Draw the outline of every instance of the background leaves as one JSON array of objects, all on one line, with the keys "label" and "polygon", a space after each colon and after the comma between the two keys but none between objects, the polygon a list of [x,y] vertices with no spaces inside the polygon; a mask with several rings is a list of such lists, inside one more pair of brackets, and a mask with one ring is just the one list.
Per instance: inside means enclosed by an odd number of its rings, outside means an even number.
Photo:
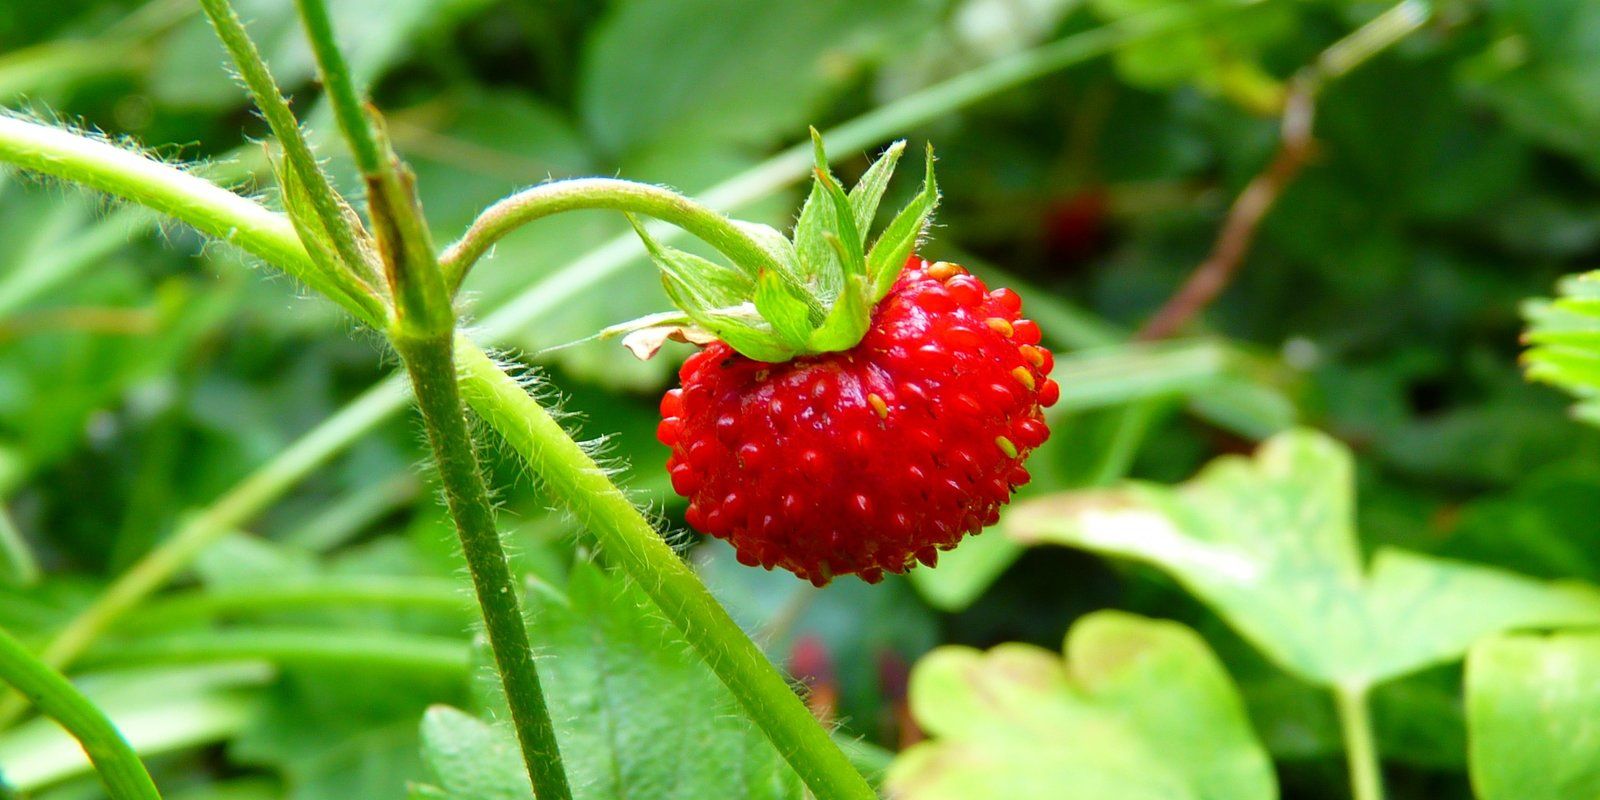
[{"label": "background leaves", "polygon": [[[924,255],[963,262],[992,284],[1016,287],[1055,350],[1065,395],[1050,442],[1030,461],[1034,499],[1135,478],[1160,488],[1297,424],[1323,431],[1349,449],[1348,478],[1325,486],[1358,495],[1342,534],[1292,585],[1329,588],[1351,613],[1239,624],[1306,604],[1299,595],[1254,594],[1249,615],[1193,597],[1194,580],[1076,549],[1022,546],[1003,524],[903,581],[811,591],[784,576],[737,568],[721,543],[679,539],[719,596],[877,765],[919,735],[907,705],[907,670],[934,647],[1029,643],[1054,651],[1076,619],[1108,607],[1188,624],[1232,677],[1287,798],[1343,798],[1340,738],[1329,698],[1298,676],[1405,674],[1372,695],[1391,798],[1469,797],[1466,712],[1457,655],[1474,635],[1512,623],[1588,619],[1588,591],[1567,584],[1600,580],[1589,532],[1600,509],[1600,434],[1568,418],[1566,394],[1525,382],[1518,362],[1523,300],[1561,295],[1556,278],[1593,269],[1600,254],[1594,10],[1580,0],[1435,3],[1437,21],[1321,94],[1315,157],[1269,215],[1237,281],[1179,342],[1129,345],[1125,339],[1208,252],[1227,204],[1273,153],[1278,84],[1387,4],[1344,0],[1268,1],[1043,78],[902,133],[912,152],[934,141],[944,201]],[[554,176],[621,175],[699,192],[824,129],[1031,45],[1188,5],[1164,0],[924,0],[763,4],[736,0],[553,2],[333,0],[337,24],[413,165],[441,244],[494,198]],[[366,389],[385,369],[372,342],[292,285],[188,234],[62,187],[6,175],[0,194],[0,503],[45,578],[0,584],[0,624],[37,642],[183,521]],[[75,677],[103,694],[179,797],[394,797],[412,787],[477,792],[417,725],[431,705],[435,739],[492,743],[494,703],[471,692],[472,674],[382,671],[365,661],[318,669],[275,653],[222,664],[218,643],[299,635],[404,646],[426,636],[468,653],[471,617],[427,599],[459,583],[459,564],[424,474],[414,426],[394,422],[297,486],[112,638]],[[254,119],[192,5],[182,0],[13,3],[0,18],[0,94],[7,104],[139,142],[167,159],[207,159],[274,203]],[[642,247],[626,268],[552,305],[514,344],[585,436],[604,436],[610,465],[673,529],[682,511],[661,476],[655,404],[685,346],[640,364],[607,343],[563,346],[666,305]],[[507,239],[470,278],[470,313],[481,319],[628,227],[598,212],[546,220]],[[566,598],[569,572],[593,555],[518,466],[487,449],[519,564],[539,598]],[[355,188],[286,3],[242,4],[345,188]],[[97,796],[81,762],[52,730],[28,721],[0,735],[0,771],[32,777],[48,800]],[[1585,306],[1532,302],[1534,369],[1586,400]],[[1562,684],[1519,681],[1533,656],[1501,670],[1470,671],[1473,694],[1525,700]],[[786,230],[803,197],[780,192],[741,215]],[[305,599],[350,579],[383,578],[416,592]],[[1251,532],[1261,564],[1308,529],[1288,523]],[[1326,632],[1349,641],[1383,643],[1382,658],[1328,653]],[[842,151],[834,172],[851,186],[877,153]],[[889,187],[883,207],[903,207],[917,187],[908,179]],[[613,623],[655,648],[649,619]],[[671,665],[640,665],[693,685]]]}]

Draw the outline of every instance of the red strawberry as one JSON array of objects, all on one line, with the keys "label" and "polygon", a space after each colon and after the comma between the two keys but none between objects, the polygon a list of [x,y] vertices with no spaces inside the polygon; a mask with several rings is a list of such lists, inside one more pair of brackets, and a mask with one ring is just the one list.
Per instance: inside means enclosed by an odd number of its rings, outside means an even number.
[{"label": "red strawberry", "polygon": [[718,341],[688,359],[680,373],[682,386],[664,396],[658,437],[673,450],[668,465],[675,491],[690,499],[686,517],[694,528],[729,541],[745,565],[781,566],[820,586],[840,574],[857,574],[870,583],[880,580],[884,571],[900,573],[917,561],[932,565],[939,551],[995,522],[1014,488],[1030,479],[1022,462],[1049,434],[1040,409],[1055,403],[1060,389],[1048,377],[1053,362],[1034,322],[1019,318],[1020,299],[1007,288],[989,292],[980,280],[948,262],[929,264],[913,257],[887,296],[878,304],[866,336],[853,348],[771,364],[749,358]]},{"label": "red strawberry", "polygon": [[1029,480],[1022,462],[1049,434],[1040,409],[1056,402],[1060,388],[1047,378],[1053,363],[1034,322],[1020,318],[1020,298],[1008,289],[991,292],[965,269],[943,262],[929,264],[911,254],[938,200],[930,153],[922,191],[887,224],[869,249],[866,234],[904,143],[891,146],[848,193],[832,178],[818,138],[816,181],[791,236],[746,222],[715,227],[710,241],[735,262],[730,267],[660,245],[638,229],[680,314],[657,315],[614,330],[638,330],[630,349],[647,353],[669,338],[709,344],[681,367],[681,386],[664,396],[658,437],[673,450],[668,465],[674,488],[690,500],[686,517],[692,527],[730,541],[745,565],[782,566],[821,586],[838,574],[857,574],[869,582],[924,562],[995,521],[1014,488]]}]

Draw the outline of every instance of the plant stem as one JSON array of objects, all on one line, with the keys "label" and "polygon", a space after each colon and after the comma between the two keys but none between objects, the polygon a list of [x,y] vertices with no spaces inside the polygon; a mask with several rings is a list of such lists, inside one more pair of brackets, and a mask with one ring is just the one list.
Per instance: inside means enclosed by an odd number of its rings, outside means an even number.
[{"label": "plant stem", "polygon": [[1366,687],[1352,684],[1338,684],[1333,690],[1347,757],[1348,770],[1354,800],[1383,800],[1381,765],[1368,706],[1368,691]]},{"label": "plant stem", "polygon": [[375,290],[366,282],[372,270],[357,240],[357,230],[346,213],[346,208],[323,172],[286,100],[260,54],[228,0],[199,0],[218,37],[233,59],[243,81],[284,151],[285,159],[298,178],[311,202],[319,224],[331,241],[344,269],[344,276],[359,283],[362,290],[369,294]]},{"label": "plant stem", "polygon": [[383,325],[384,311],[377,298],[356,291],[339,277],[319,270],[307,256],[287,218],[190,173],[122,148],[54,127],[0,114],[0,161],[48,175],[57,176],[142,205],[185,222],[209,237],[237,246],[288,272],[291,276],[332,299],[362,321],[377,328]]},{"label": "plant stem", "polygon": [[186,664],[256,660],[292,664],[328,666],[349,669],[385,669],[432,673],[449,676],[465,676],[470,673],[472,661],[471,647],[463,638],[432,635],[387,633],[333,628],[281,628],[264,627],[178,633],[144,637],[95,650],[84,658],[85,667],[100,667],[159,664]]},{"label": "plant stem", "polygon": [[394,342],[407,367],[437,462],[437,466],[484,617],[488,637],[511,711],[512,719],[537,796],[543,800],[564,800],[571,795],[537,673],[515,582],[509,570],[475,450],[463,411],[450,338],[408,339],[402,336]]},{"label": "plant stem", "polygon": [[1218,298],[1237,275],[1254,242],[1263,220],[1310,159],[1314,149],[1312,131],[1317,97],[1327,83],[1341,77],[1422,26],[1432,14],[1429,4],[1420,0],[1404,0],[1322,51],[1317,58],[1290,81],[1282,112],[1280,144],[1268,165],[1245,186],[1230,208],[1210,254],[1134,336],[1140,340],[1164,339],[1174,334]]},{"label": "plant stem", "polygon": [[128,626],[141,631],[185,626],[227,615],[275,613],[287,610],[347,609],[364,607],[436,615],[448,619],[460,619],[464,614],[475,613],[476,607],[456,580],[419,577],[348,576],[323,578],[280,585],[247,585],[231,588],[221,587],[190,591],[148,605]]},{"label": "plant stem", "polygon": [[363,175],[377,175],[383,167],[382,149],[364,114],[364,105],[353,81],[348,63],[338,46],[325,0],[296,0],[334,115],[350,147],[357,166]]},{"label": "plant stem", "polygon": [[456,347],[462,371],[462,393],[477,413],[497,429],[543,480],[548,490],[567,505],[584,529],[592,532],[606,552],[646,593],[710,667],[819,799],[874,798],[874,792],[755,644],[741,630],[693,572],[651,526],[634,505],[545,410],[473,343],[461,336]]},{"label": "plant stem", "polygon": [[127,742],[106,716],[65,678],[32,655],[28,649],[7,632],[0,630],[0,678],[26,696],[42,713],[55,720],[77,739],[94,765],[113,800],[159,800],[160,795],[144,766]]},{"label": "plant stem", "polygon": [[772,256],[726,216],[669,189],[625,180],[602,178],[581,178],[548,183],[519,192],[496,202],[478,216],[466,233],[439,257],[449,284],[453,287],[458,285],[472,265],[499,240],[519,227],[552,214],[584,209],[608,209],[650,216],[680,227],[711,245],[738,264],[754,264],[775,267]]}]

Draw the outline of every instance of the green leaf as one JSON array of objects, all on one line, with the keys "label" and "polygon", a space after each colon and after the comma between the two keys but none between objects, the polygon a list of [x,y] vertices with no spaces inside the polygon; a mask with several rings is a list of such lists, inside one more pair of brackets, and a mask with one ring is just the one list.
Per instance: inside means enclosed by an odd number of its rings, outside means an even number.
[{"label": "green leaf", "polygon": [[882,197],[886,190],[898,162],[906,146],[905,140],[897,140],[890,145],[868,169],[848,194],[857,229],[864,238],[869,234]]},{"label": "green leaf", "polygon": [[431,785],[422,787],[424,797],[455,800],[529,800],[533,792],[514,734],[504,726],[492,724],[448,706],[433,706],[426,711],[421,724],[421,744],[424,763],[431,777]]},{"label": "green leaf", "polygon": [[609,11],[594,27],[584,53],[577,104],[586,128],[602,149],[623,154],[667,136],[760,146],[801,129],[830,92],[846,85],[880,53],[899,53],[906,41],[938,18],[937,7],[920,0],[883,0],[867,3],[850,0],[820,0],[791,4],[749,3],[742,0],[638,0],[608,5]]},{"label": "green leaf", "polygon": [[738,307],[706,310],[690,315],[697,326],[722,340],[739,352],[755,360],[776,363],[785,361],[793,357],[796,351],[782,343],[768,322],[762,318],[752,303],[745,303]]},{"label": "green leaf", "polygon": [[[740,220],[733,220],[733,223],[758,244],[770,259],[770,263],[765,265],[754,265],[746,268],[753,279],[761,267],[777,269],[792,286],[800,289],[805,284],[800,280],[801,268],[795,246],[778,230],[768,225]],[[816,304],[816,300],[808,299],[808,305]]]},{"label": "green leaf", "polygon": [[1480,637],[1516,627],[1600,621],[1600,597],[1592,588],[1540,582],[1497,569],[1382,548],[1366,567],[1353,529],[1352,457],[1343,445],[1314,431],[1293,431],[1267,441],[1254,459],[1228,456],[1217,460],[1178,489],[1138,483],[1116,492],[1048,497],[1019,506],[1008,519],[1006,531],[1027,542],[1052,542],[1145,561],[1165,571],[1208,604],[1275,663],[1309,681],[1324,685],[1368,686],[1432,665],[1456,660]]},{"label": "green leaf", "polygon": [[927,151],[923,190],[889,223],[871,249],[867,257],[867,274],[871,285],[873,303],[885,296],[892,287],[925,230],[939,199],[933,166],[934,157],[931,145]]},{"label": "green leaf", "polygon": [[797,349],[805,346],[812,331],[806,304],[786,282],[775,273],[767,271],[758,278],[753,302],[757,309],[785,344]]},{"label": "green leaf", "polygon": [[1066,658],[1031,645],[1005,644],[983,653],[966,647],[941,647],[917,664],[909,689],[913,713],[932,738],[899,754],[887,778],[894,796],[908,800],[985,797],[1051,800],[1273,800],[1278,796],[1271,763],[1250,728],[1238,692],[1217,658],[1194,632],[1181,624],[1104,610],[1082,618],[1067,635]]},{"label": "green leaf", "polygon": [[1470,752],[1470,772],[1475,794],[1481,800],[1573,800],[1600,796],[1600,761],[1595,758],[1596,742],[1600,737],[1600,634],[1585,632],[1546,636],[1520,635],[1490,639],[1475,646],[1468,659],[1466,686]]},{"label": "green leaf", "polygon": [[1600,65],[1593,57],[1594,32],[1600,23],[1600,8],[1585,0],[1504,0],[1484,6],[1487,27],[1484,50],[1477,58],[1463,61],[1460,73],[1471,92],[1498,111],[1507,124],[1524,135],[1580,158],[1591,174],[1600,174],[1600,150],[1593,133],[1600,121],[1600,107],[1595,104],[1593,88],[1600,79]]},{"label": "green leaf", "polygon": [[[1117,49],[1115,59],[1118,71],[1127,82],[1152,89],[1168,89],[1192,84],[1211,94],[1220,95],[1252,112],[1269,115],[1278,112],[1285,91],[1282,83],[1258,64],[1262,49],[1290,37],[1297,22],[1295,11],[1280,4],[1261,4],[1257,8],[1231,15],[1225,24],[1183,27],[1160,35],[1147,37]],[[1213,0],[1092,0],[1091,6],[1100,17],[1111,22],[1134,18],[1176,6],[1223,5]]]},{"label": "green leaf", "polygon": [[636,586],[589,563],[579,563],[571,575],[564,601],[541,593],[530,596],[530,628],[545,655],[539,667],[570,777],[580,796],[595,798],[800,798],[798,779],[758,729],[751,725],[726,689],[665,621]]},{"label": "green leaf", "polygon": [[1595,272],[1564,278],[1558,285],[1558,298],[1551,300],[1536,300],[1525,303],[1522,311],[1529,325],[1524,338],[1531,346],[1523,356],[1527,379],[1560,387],[1581,401],[1574,409],[1575,417],[1600,426],[1600,340],[1600,277]]},{"label": "green leaf", "polygon": [[[147,757],[212,745],[238,734],[259,713],[261,686],[271,680],[271,668],[264,664],[248,663],[172,667],[93,673],[75,678],[89,697],[100,707],[141,755]],[[0,763],[6,764],[5,783],[12,790],[31,793],[71,778],[93,775],[94,768],[79,743],[51,720],[36,717],[0,733]]]}]

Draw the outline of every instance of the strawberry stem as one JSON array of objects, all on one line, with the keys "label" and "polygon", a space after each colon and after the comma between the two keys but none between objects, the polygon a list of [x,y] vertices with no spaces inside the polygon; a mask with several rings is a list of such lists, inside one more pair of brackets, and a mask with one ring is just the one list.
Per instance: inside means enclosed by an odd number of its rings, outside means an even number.
[{"label": "strawberry stem", "polygon": [[568,211],[591,209],[607,209],[657,218],[681,228],[711,245],[755,278],[761,269],[772,269],[792,279],[792,275],[777,262],[773,253],[727,216],[667,188],[631,181],[607,178],[580,178],[551,182],[520,191],[497,202],[482,212],[460,239],[446,249],[440,258],[448,284],[456,289],[469,270],[497,242],[520,227],[547,216]]},{"label": "strawberry stem", "polygon": [[520,602],[518,588],[507,561],[473,441],[466,422],[455,368],[452,333],[415,340],[399,335],[392,340],[406,366],[423,417],[448,506],[455,524],[484,620],[486,631],[528,772],[539,798],[569,800],[571,792],[535,663]]}]

